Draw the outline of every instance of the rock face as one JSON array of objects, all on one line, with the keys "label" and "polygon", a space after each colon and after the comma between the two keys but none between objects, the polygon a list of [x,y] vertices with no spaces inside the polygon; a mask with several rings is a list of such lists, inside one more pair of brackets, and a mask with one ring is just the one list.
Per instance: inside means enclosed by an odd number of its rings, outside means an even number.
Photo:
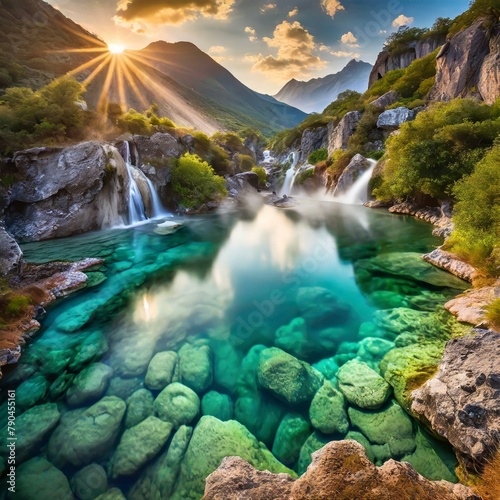
[{"label": "rock face", "polygon": [[226,187],[229,193],[229,196],[233,198],[237,198],[246,193],[255,193],[258,188],[259,184],[259,179],[257,173],[253,172],[245,172],[226,178]]},{"label": "rock face", "polygon": [[341,149],[347,149],[348,145],[348,139],[352,136],[361,117],[361,112],[353,111],[346,114],[336,127],[334,121],[330,122],[328,126],[328,150],[330,156],[335,151]]},{"label": "rock face", "polygon": [[380,109],[384,109],[393,104],[397,102],[401,97],[397,91],[391,90],[380,97],[371,102],[369,105]]},{"label": "rock face", "polygon": [[23,258],[23,254],[19,246],[15,240],[5,229],[2,222],[0,224],[0,276],[5,276],[9,274],[18,272],[22,266]]},{"label": "rock face", "polygon": [[457,256],[441,249],[437,249],[432,252],[423,256],[423,260],[435,266],[445,270],[462,279],[471,282],[478,276],[478,272],[474,267],[458,258]]},{"label": "rock face", "polygon": [[127,213],[128,193],[129,183],[125,163],[116,149],[106,144],[95,142],[87,142],[65,148],[37,148],[19,152],[14,157],[15,166],[22,180],[13,185],[9,205],[5,211],[6,228],[17,240],[34,241],[64,237],[104,228],[122,221],[122,215]]},{"label": "rock face", "polygon": [[337,184],[336,188],[334,192],[334,196],[343,194],[349,190],[360,176],[368,169],[370,165],[366,158],[359,154],[356,154],[341,175]]},{"label": "rock face", "polygon": [[416,115],[415,111],[410,110],[404,107],[400,107],[395,109],[391,109],[383,112],[379,117],[377,123],[377,127],[384,130],[389,130],[391,131],[399,129],[403,123],[414,120]]},{"label": "rock face", "polygon": [[272,474],[267,471],[259,472],[239,457],[229,457],[224,459],[220,467],[207,478],[203,500],[259,500],[263,499],[302,500],[313,498],[318,500],[339,499],[374,500],[393,500],[397,498],[413,498],[421,500],[481,500],[464,486],[451,484],[445,481],[432,482],[419,475],[408,463],[399,463],[391,460],[381,467],[376,467],[367,457],[363,446],[353,441],[332,442],[313,454],[313,461],[305,474],[296,481],[286,474]]},{"label": "rock face", "polygon": [[449,441],[462,457],[467,467],[473,470],[479,470],[497,449],[500,429],[500,334],[490,331],[476,331],[474,335],[470,335],[448,342],[437,375],[424,384],[421,388],[412,393],[412,412],[431,427],[433,431]]},{"label": "rock face", "polygon": [[500,22],[491,28],[486,27],[491,21],[482,18],[477,20],[474,24],[459,33],[451,39],[449,44],[437,60],[437,67],[436,82],[429,95],[430,99],[446,101],[459,97],[476,96],[482,98],[491,105],[500,94],[500,72],[498,65],[500,54],[499,42],[500,38]]},{"label": "rock face", "polygon": [[300,148],[301,152],[301,162],[306,162],[310,154],[314,151],[323,148],[327,147],[328,143],[328,127],[319,127],[317,128],[304,130],[302,136]]}]

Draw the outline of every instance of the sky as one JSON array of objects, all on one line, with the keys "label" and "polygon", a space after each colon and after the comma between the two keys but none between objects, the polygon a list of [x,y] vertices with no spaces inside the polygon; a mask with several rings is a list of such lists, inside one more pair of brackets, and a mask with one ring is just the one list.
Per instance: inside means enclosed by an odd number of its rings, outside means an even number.
[{"label": "sky", "polygon": [[55,7],[88,30],[100,36],[106,43],[121,45],[129,49],[140,49],[157,40],[164,40],[168,42],[190,41],[209,54],[249,87],[257,91],[273,95],[290,79],[307,80],[338,72],[353,58],[373,64],[388,35],[403,26],[431,27],[437,17],[454,17],[466,10],[469,4],[467,0],[354,0],[102,0],[47,0]]}]

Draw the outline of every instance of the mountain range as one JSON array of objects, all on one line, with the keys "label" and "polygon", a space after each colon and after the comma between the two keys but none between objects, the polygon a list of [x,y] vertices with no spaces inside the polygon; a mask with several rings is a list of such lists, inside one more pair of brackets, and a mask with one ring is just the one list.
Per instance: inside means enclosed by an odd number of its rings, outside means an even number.
[{"label": "mountain range", "polygon": [[94,75],[85,96],[90,108],[96,108],[103,97],[109,102],[119,102],[140,111],[147,109],[152,103],[156,103],[161,114],[173,120],[177,125],[191,127],[210,133],[223,129],[235,130],[249,126],[257,128],[266,134],[297,125],[306,117],[306,113],[271,97],[254,92],[208,55],[189,42],[170,43],[156,42],[139,51],[127,51],[116,58],[122,58],[129,64],[117,64],[115,68],[129,66],[124,72],[125,85],[120,82],[119,71],[111,72],[108,79],[108,65],[97,75],[91,74],[98,64],[85,66],[93,59],[106,53],[106,45],[98,36],[87,31],[42,0],[3,0],[0,4],[0,87],[7,87],[11,84],[22,84],[36,88],[81,66],[81,71],[72,73],[80,81]]},{"label": "mountain range", "polygon": [[368,89],[368,85],[369,77],[373,67],[371,64],[361,61],[351,60],[340,72],[321,78],[312,79],[306,82],[293,79],[288,82],[274,97],[278,100],[300,109],[307,113],[317,112],[321,112],[332,102],[337,98],[340,93],[346,90],[353,90],[362,93]]}]

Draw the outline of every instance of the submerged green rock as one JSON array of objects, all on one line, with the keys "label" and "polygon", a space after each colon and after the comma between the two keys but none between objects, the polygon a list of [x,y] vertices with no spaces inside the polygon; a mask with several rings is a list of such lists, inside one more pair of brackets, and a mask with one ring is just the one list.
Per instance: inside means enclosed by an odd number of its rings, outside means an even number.
[{"label": "submerged green rock", "polygon": [[154,402],[154,409],[159,418],[167,422],[171,422],[176,429],[183,425],[188,425],[196,419],[200,412],[200,401],[198,396],[191,388],[179,383],[173,383],[166,387],[158,396]]},{"label": "submerged green rock", "polygon": [[151,392],[145,389],[140,389],[135,392],[126,400],[127,408],[125,419],[125,428],[130,428],[135,426],[154,413],[153,402],[154,404],[154,398]]},{"label": "submerged green rock", "polygon": [[163,390],[167,385],[171,383],[177,361],[177,353],[172,351],[167,351],[158,353],[152,358],[149,364],[145,380],[145,385],[148,389],[155,390]]},{"label": "submerged green rock", "polygon": [[277,431],[272,450],[273,454],[285,465],[292,467],[298,459],[302,446],[309,436],[311,432],[311,426],[308,420],[298,414],[292,413],[288,413],[282,420]]},{"label": "submerged green rock", "polygon": [[293,405],[301,404],[310,402],[321,386],[324,378],[322,374],[313,368],[307,363],[300,361],[296,358],[278,348],[271,348],[263,350],[260,355],[257,373],[259,383],[261,387],[268,390],[279,399]]},{"label": "submerged green rock", "polygon": [[336,389],[330,381],[326,381],[313,398],[309,411],[310,420],[315,429],[325,434],[345,434],[349,428],[349,423],[346,411],[346,402],[342,393]]},{"label": "submerged green rock", "polygon": [[311,455],[316,451],[323,447],[332,440],[318,432],[315,432],[309,436],[309,437],[302,446],[299,457],[298,470],[299,475],[301,475],[306,471],[308,466],[312,463],[312,459]]},{"label": "submerged green rock", "polygon": [[169,422],[165,422],[152,415],[139,424],[125,431],[111,460],[111,477],[115,479],[120,476],[134,474],[159,453],[167,441],[174,426]]},{"label": "submerged green rock", "polygon": [[381,407],[391,395],[391,387],[386,381],[365,363],[357,360],[351,360],[341,367],[337,374],[339,389],[350,403],[364,409],[376,409]]},{"label": "submerged green rock", "polygon": [[117,488],[111,488],[111,489],[104,493],[98,496],[95,500],[126,500],[126,499],[122,492]]},{"label": "submerged green rock", "polygon": [[180,380],[183,384],[192,389],[199,394],[203,393],[212,385],[213,379],[213,373],[212,354],[210,348],[204,345],[200,346],[194,346],[190,344],[185,344],[179,351],[179,363],[178,367]]},{"label": "submerged green rock", "polygon": [[198,500],[203,496],[206,477],[218,468],[223,459],[228,456],[239,456],[259,470],[267,470],[273,473],[288,473],[295,477],[293,471],[289,470],[274,457],[269,450],[259,443],[253,435],[242,425],[235,421],[222,422],[214,417],[203,416],[195,428],[190,442],[181,464],[179,477],[175,490],[171,496],[171,500]]},{"label": "submerged green rock", "polygon": [[99,398],[106,390],[113,373],[113,370],[107,365],[100,363],[95,363],[90,365],[79,373],[75,378],[72,385],[68,390],[66,394],[66,401],[71,406],[80,406]]},{"label": "submerged green rock", "polygon": [[71,488],[76,498],[80,500],[93,500],[102,494],[108,491],[108,481],[106,472],[102,466],[95,463],[92,463],[75,473],[70,482]]},{"label": "submerged green rock", "polygon": [[234,412],[234,405],[230,396],[213,391],[209,391],[203,398],[201,403],[202,413],[204,415],[209,415],[217,418],[222,421],[232,420]]},{"label": "submerged green rock", "polygon": [[50,384],[44,376],[39,374],[35,374],[23,382],[17,387],[16,394],[16,405],[23,409],[28,409],[44,401],[48,392]]}]

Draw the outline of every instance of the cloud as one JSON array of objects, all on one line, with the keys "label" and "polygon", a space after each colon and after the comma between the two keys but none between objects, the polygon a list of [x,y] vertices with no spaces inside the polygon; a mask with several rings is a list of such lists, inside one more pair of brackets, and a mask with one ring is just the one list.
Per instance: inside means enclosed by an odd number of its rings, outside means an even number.
[{"label": "cloud", "polygon": [[113,19],[116,24],[128,27],[134,29],[135,31],[144,30],[146,26],[164,24],[179,25],[191,20],[194,20],[200,17],[209,17],[219,19],[226,19],[233,9],[236,0],[119,0],[117,4],[117,9],[116,14]]},{"label": "cloud", "polygon": [[326,12],[329,15],[333,18],[338,11],[342,11],[345,10],[344,6],[341,4],[339,0],[321,0],[321,3],[323,8]]},{"label": "cloud", "polygon": [[392,23],[392,27],[398,28],[404,26],[408,26],[412,24],[414,20],[414,18],[412,17],[408,17],[402,14],[396,18]]},{"label": "cloud", "polygon": [[292,18],[293,17],[297,16],[299,12],[298,8],[296,7],[288,13],[288,17]]},{"label": "cloud", "polygon": [[276,9],[277,5],[278,4],[270,3],[268,4],[263,5],[260,9],[261,12],[264,13],[268,11]]},{"label": "cloud", "polygon": [[360,54],[352,51],[336,50],[326,45],[322,44],[318,47],[321,52],[325,52],[335,57],[344,58],[359,58]]},{"label": "cloud", "polygon": [[287,79],[298,76],[303,77],[307,76],[313,71],[321,69],[326,66],[327,62],[321,59],[315,52],[319,50],[319,46],[315,43],[314,38],[298,21],[292,23],[285,20],[275,28],[272,38],[268,37],[264,37],[263,39],[269,47],[278,49],[276,56],[272,55],[265,56],[261,54],[255,55],[247,55],[244,60],[254,63],[251,70],[266,73],[275,78],[280,80]]},{"label": "cloud", "polygon": [[227,51],[227,49],[223,46],[213,46],[209,48],[208,53],[214,60],[220,63],[221,63],[234,60],[232,59],[234,58],[224,55]]},{"label": "cloud", "polygon": [[254,28],[250,27],[247,26],[244,31],[249,35],[249,40],[252,42],[254,42],[258,40],[258,38],[256,35],[256,31]]},{"label": "cloud", "polygon": [[344,44],[352,48],[359,48],[360,46],[357,42],[359,41],[358,40],[351,31],[342,36],[340,41]]},{"label": "cloud", "polygon": [[227,50],[225,47],[221,46],[213,46],[209,48],[209,54],[221,54],[227,51]]}]

